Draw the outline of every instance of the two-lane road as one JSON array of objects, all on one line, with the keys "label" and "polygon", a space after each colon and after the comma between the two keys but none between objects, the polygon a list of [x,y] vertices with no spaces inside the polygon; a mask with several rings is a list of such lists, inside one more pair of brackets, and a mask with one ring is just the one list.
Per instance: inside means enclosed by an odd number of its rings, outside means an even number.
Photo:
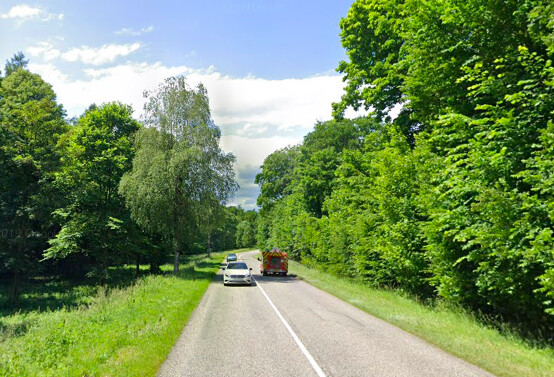
[{"label": "two-lane road", "polygon": [[239,258],[253,268],[256,283],[251,286],[239,286],[223,287],[221,270],[185,328],[170,355],[157,374],[161,377],[178,376],[203,377],[228,376],[353,376],[406,377],[430,376],[445,377],[456,376],[491,377],[491,375],[430,345],[422,340],[368,314],[304,282],[291,277],[264,277],[258,274],[259,262],[252,257],[257,251],[240,254]]}]

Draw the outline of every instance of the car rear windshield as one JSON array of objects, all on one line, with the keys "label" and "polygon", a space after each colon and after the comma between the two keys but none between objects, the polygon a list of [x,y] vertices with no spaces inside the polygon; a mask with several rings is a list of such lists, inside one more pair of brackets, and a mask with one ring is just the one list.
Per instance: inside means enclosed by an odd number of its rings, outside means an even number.
[{"label": "car rear windshield", "polygon": [[246,263],[232,263],[234,264],[230,264],[226,267],[229,269],[248,269]]}]

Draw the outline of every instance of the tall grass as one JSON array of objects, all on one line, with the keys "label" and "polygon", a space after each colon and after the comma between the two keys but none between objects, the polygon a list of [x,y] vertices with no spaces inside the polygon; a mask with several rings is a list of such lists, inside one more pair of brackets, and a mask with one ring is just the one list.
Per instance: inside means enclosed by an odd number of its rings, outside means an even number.
[{"label": "tall grass", "polygon": [[213,253],[210,258],[195,259],[182,267],[178,275],[169,274],[170,266],[164,266],[165,274],[144,276],[120,288],[104,289],[79,286],[64,295],[61,291],[54,302],[71,302],[71,304],[44,310],[30,310],[0,317],[0,376],[154,376],[171,349],[179,334],[213,278],[223,257],[223,253]]},{"label": "tall grass", "polygon": [[487,326],[463,310],[438,304],[432,306],[421,303],[396,291],[374,289],[356,281],[336,277],[291,261],[289,265],[289,272],[297,275],[302,279],[371,314],[403,329],[456,356],[466,360],[500,377],[554,377],[554,351],[553,347],[534,345],[509,332],[502,333],[492,326]]}]

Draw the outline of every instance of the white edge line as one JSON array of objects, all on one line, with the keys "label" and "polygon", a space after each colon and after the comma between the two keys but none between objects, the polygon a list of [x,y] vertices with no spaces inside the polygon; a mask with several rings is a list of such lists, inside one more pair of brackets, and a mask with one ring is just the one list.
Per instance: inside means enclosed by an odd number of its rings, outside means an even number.
[{"label": "white edge line", "polygon": [[[256,284],[275,312],[298,346],[316,373],[320,377],[326,377],[323,371],[301,341],[288,323],[274,304],[265,291],[261,286],[259,282],[258,283],[252,274],[252,278],[256,283]],[[241,256],[238,257],[242,260]]]}]

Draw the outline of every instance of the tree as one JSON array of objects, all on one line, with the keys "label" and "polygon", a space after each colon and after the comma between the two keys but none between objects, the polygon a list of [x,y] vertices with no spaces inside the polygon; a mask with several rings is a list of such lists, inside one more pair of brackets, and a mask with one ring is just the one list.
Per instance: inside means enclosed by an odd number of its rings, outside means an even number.
[{"label": "tree", "polygon": [[29,61],[25,59],[25,58],[24,54],[20,51],[20,52],[16,53],[10,60],[6,62],[4,70],[5,72],[5,76],[8,76],[19,69],[27,69],[27,66]]},{"label": "tree", "polygon": [[313,131],[306,135],[300,148],[300,154],[295,171],[296,190],[302,193],[306,211],[319,219],[325,212],[323,206],[326,199],[331,193],[336,171],[341,162],[343,150],[362,149],[364,137],[370,132],[380,127],[375,119],[369,118],[358,118],[354,120],[347,120],[320,122],[316,124]]},{"label": "tree", "polygon": [[236,232],[236,242],[237,246],[243,248],[250,247],[254,246],[256,242],[255,233],[255,223],[251,222],[247,220],[243,220],[237,225]]},{"label": "tree", "polygon": [[347,83],[341,102],[333,104],[334,115],[339,118],[343,117],[345,109],[350,106],[357,110],[361,107],[368,109],[373,108],[380,119],[384,119],[394,106],[405,101],[402,89],[403,80],[399,63],[403,58],[400,50],[404,43],[402,28],[405,18],[403,11],[405,0],[357,0],[352,4],[347,16],[340,21],[342,44],[350,61],[340,61],[337,71],[345,74],[344,79]]},{"label": "tree", "polygon": [[[406,208],[412,207],[418,210],[424,236],[421,240],[430,275],[428,280],[439,295],[444,298],[501,318],[525,323],[535,329],[553,322],[545,313],[552,313],[551,253],[548,179],[544,172],[550,165],[548,136],[554,108],[552,92],[554,24],[552,20],[553,3],[541,0],[508,1],[498,0],[415,0],[393,1],[357,0],[341,24],[341,39],[350,60],[338,64],[347,81],[346,92],[335,110],[339,117],[347,106],[371,108],[378,118],[385,121],[393,104],[402,104],[404,112],[391,125],[405,134],[421,133],[412,144],[416,156],[421,153],[443,167],[435,170],[425,162],[416,171],[415,176],[429,168],[433,173],[424,175],[434,186],[429,190],[421,189],[420,195],[410,193]],[[383,220],[384,208],[374,207],[364,218],[372,220],[368,233],[384,232],[373,219]],[[390,170],[369,186],[374,193],[387,186],[380,185],[399,172],[389,160]],[[381,198],[384,204],[395,198],[403,183],[400,178],[397,189]],[[369,241],[379,237],[371,235],[361,242],[376,250]],[[332,222],[324,222],[321,233],[325,235]],[[370,205],[372,195],[368,195],[359,205]],[[372,259],[368,269],[380,263],[380,259]],[[366,160],[360,167],[376,166]],[[407,244],[403,251],[409,255],[412,250]],[[377,161],[384,156],[379,153],[372,157]],[[389,224],[387,232],[398,225]]]},{"label": "tree", "polygon": [[132,118],[132,107],[115,102],[99,106],[91,106],[79,119],[77,123],[61,141],[63,148],[62,168],[56,174],[56,183],[66,193],[67,205],[55,211],[61,225],[61,230],[50,242],[50,247],[45,252],[45,259],[59,259],[77,255],[81,262],[90,260],[95,266],[95,273],[103,284],[107,274],[107,268],[116,261],[121,259],[126,251],[131,252],[133,246],[140,242],[140,233],[134,229],[134,225],[125,209],[123,200],[118,193],[119,182],[124,173],[130,169],[134,153],[133,138],[139,127],[139,123]]},{"label": "tree", "polygon": [[318,219],[326,215],[324,204],[332,192],[337,168],[341,163],[344,151],[362,148],[365,135],[380,127],[374,118],[358,118],[353,120],[346,120],[319,122],[315,125],[314,130],[305,136],[302,144],[296,147],[279,150],[268,156],[264,162],[261,173],[256,177],[256,181],[261,187],[261,193],[257,203],[262,206],[258,220],[257,239],[259,247],[264,248],[281,247],[287,250],[292,258],[297,258],[302,254],[307,258],[311,253],[314,239],[312,238],[314,227]]},{"label": "tree", "polygon": [[237,248],[236,240],[237,224],[241,221],[243,209],[239,207],[229,206],[222,206],[221,211],[222,215],[217,227],[213,232],[211,240],[212,248],[214,250],[228,250]]},{"label": "tree", "polygon": [[[262,206],[258,228],[258,242],[261,247],[281,246],[305,263],[336,273],[362,278],[370,284],[396,287],[427,297],[435,295],[496,318],[523,325],[533,333],[551,333],[554,327],[552,177],[552,125],[554,117],[554,27],[552,2],[540,0],[356,0],[341,25],[341,38],[349,60],[339,63],[339,71],[345,74],[346,88],[340,103],[334,105],[336,119],[342,119],[347,106],[369,108],[374,124],[364,133],[344,122],[318,124],[298,148],[292,164],[287,165],[286,151],[278,151],[264,162],[258,181],[262,184],[258,203]],[[400,116],[390,120],[390,110],[401,104]]]},{"label": "tree", "polygon": [[174,272],[178,271],[180,253],[191,251],[196,240],[203,221],[213,221],[209,214],[216,207],[226,202],[237,189],[232,166],[235,159],[233,155],[222,152],[219,146],[220,131],[211,118],[207,93],[201,83],[195,90],[189,87],[184,76],[168,78],[156,91],[146,93],[145,115],[144,122],[147,127],[139,131],[136,141],[136,155],[133,161],[133,170],[123,177],[120,188],[133,217],[141,227],[152,233],[158,233],[168,240],[174,253]]},{"label": "tree", "polygon": [[488,69],[494,65],[494,60],[509,50],[516,51],[519,44],[540,49],[529,33],[529,26],[534,25],[539,28],[539,22],[529,22],[529,13],[540,5],[542,1],[473,0],[469,1],[447,0],[357,0],[352,5],[346,18],[341,19],[341,40],[349,61],[341,61],[337,70],[345,74],[346,88],[340,102],[333,105],[335,116],[341,117],[347,107],[371,109],[380,120],[388,121],[389,112],[396,106],[402,105],[401,115],[394,120],[395,125],[410,139],[412,134],[430,126],[429,122],[437,119],[438,115],[450,109],[465,114],[472,113],[474,108],[466,96],[466,84],[459,81],[461,69],[480,61]]},{"label": "tree", "polygon": [[545,312],[552,313],[551,286],[545,278],[552,270],[549,234],[552,224],[548,212],[548,178],[544,173],[544,167],[552,164],[548,136],[554,113],[553,86],[554,71],[547,57],[520,45],[516,56],[511,51],[496,60],[496,66],[489,70],[479,63],[465,70],[466,75],[459,80],[471,84],[467,95],[476,108],[471,117],[455,113],[446,114],[440,118],[440,125],[430,135],[428,142],[444,160],[435,195],[439,197],[426,230],[429,244],[430,268],[435,275],[432,281],[442,296],[486,312],[492,312],[506,319],[526,323],[538,329],[553,320],[546,318]]},{"label": "tree", "polygon": [[256,175],[255,179],[255,183],[259,185],[261,192],[257,199],[257,205],[268,208],[280,199],[291,193],[292,174],[296,165],[299,151],[298,147],[293,147],[284,148],[276,151],[266,157],[262,166],[262,172]]},{"label": "tree", "polygon": [[54,172],[58,169],[60,162],[60,155],[56,145],[61,135],[68,129],[63,119],[64,110],[56,101],[56,96],[50,85],[43,81],[40,77],[20,67],[12,71],[0,82],[0,166],[2,170],[0,181],[0,220],[4,231],[0,239],[0,250],[1,268],[13,274],[11,300],[17,297],[21,276],[37,270],[39,261],[49,233],[54,231],[55,226],[51,214],[57,204],[60,195],[53,187]]}]

